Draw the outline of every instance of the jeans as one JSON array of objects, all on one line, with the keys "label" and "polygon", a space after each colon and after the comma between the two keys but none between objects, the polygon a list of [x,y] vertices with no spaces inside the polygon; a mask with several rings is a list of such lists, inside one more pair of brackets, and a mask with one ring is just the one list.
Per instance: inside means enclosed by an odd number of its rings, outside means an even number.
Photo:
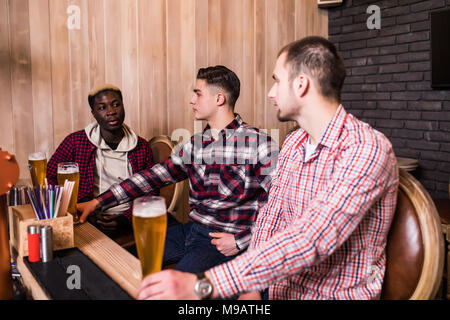
[{"label": "jeans", "polygon": [[217,250],[216,246],[211,244],[212,237],[208,236],[210,232],[216,232],[218,230],[210,229],[194,222],[187,223],[168,227],[166,235],[165,246],[163,261],[163,266],[165,266],[176,263],[175,270],[186,272],[196,273],[205,271],[212,267],[228,261],[237,256],[225,256]]}]

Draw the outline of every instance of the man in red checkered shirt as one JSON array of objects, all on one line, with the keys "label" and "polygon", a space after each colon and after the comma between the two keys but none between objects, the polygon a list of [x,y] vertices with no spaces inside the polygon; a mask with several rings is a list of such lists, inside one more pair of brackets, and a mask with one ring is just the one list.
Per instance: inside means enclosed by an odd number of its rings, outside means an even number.
[{"label": "man in red checkered shirt", "polygon": [[[107,84],[94,89],[88,94],[88,101],[91,108],[91,112],[96,121],[90,124],[84,129],[68,135],[58,147],[48,163],[47,175],[48,183],[57,185],[57,168],[59,163],[66,162],[74,162],[78,163],[80,175],[78,198],[78,202],[84,202],[92,199],[108,189],[112,184],[120,182],[135,173],[153,165],[153,159],[151,150],[147,141],[135,134],[133,130],[124,123],[125,112],[121,90],[115,86]],[[122,228],[131,228],[131,205],[125,205],[106,211],[98,211],[91,220],[98,228],[112,236],[117,231]]]},{"label": "man in red checkered shirt", "polygon": [[384,135],[347,113],[340,103],[340,93],[345,77],[344,63],[335,46],[326,39],[319,37],[308,37],[285,46],[280,52],[273,74],[274,83],[268,95],[274,103],[279,121],[295,120],[300,128],[287,137],[279,155],[276,173],[273,179],[267,205],[260,210],[247,252],[224,264],[215,267],[199,275],[168,270],[148,276],[141,282],[138,299],[202,299],[222,297],[260,298],[260,291],[268,292],[268,299],[375,299],[380,296],[386,264],[386,239],[395,209],[398,184],[398,170],[392,145]]}]

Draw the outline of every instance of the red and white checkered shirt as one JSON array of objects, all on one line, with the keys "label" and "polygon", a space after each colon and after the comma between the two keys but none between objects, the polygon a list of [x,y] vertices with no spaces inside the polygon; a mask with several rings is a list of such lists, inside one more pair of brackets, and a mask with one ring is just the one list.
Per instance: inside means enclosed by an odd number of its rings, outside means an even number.
[{"label": "red and white checkered shirt", "polygon": [[269,299],[375,299],[380,296],[385,268],[385,249],[387,236],[396,205],[398,182],[398,168],[392,145],[384,135],[347,113],[340,105],[312,156],[305,161],[305,145],[309,136],[302,128],[288,136],[280,154],[267,205],[259,212],[248,251],[231,261],[211,269],[212,280],[221,297],[235,296],[240,293],[260,290],[269,287]]}]

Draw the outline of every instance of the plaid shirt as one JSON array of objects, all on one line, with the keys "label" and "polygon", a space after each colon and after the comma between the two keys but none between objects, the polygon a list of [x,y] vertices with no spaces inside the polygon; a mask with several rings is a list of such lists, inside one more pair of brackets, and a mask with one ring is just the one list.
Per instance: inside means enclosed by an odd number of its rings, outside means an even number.
[{"label": "plaid shirt", "polygon": [[167,160],[135,175],[119,184],[114,185],[107,191],[97,198],[104,209],[132,200],[147,193],[154,189],[186,179],[190,181],[190,218],[195,222],[218,231],[234,234],[237,246],[240,251],[248,247],[251,235],[251,228],[255,222],[258,209],[265,205],[273,174],[275,168],[278,149],[270,137],[263,132],[248,125],[236,114],[234,120],[219,133],[219,138],[214,142],[209,125],[205,127],[202,134],[197,134],[191,137],[190,141],[177,147]]},{"label": "plaid shirt", "polygon": [[[57,169],[58,163],[65,162],[74,162],[78,163],[80,174],[80,179],[78,197],[78,202],[93,200],[95,160],[96,148],[89,140],[84,130],[80,130],[69,135],[64,139],[48,162],[47,171],[48,184],[57,185]],[[148,143],[145,139],[138,137],[137,147],[128,153],[128,159],[131,165],[133,174],[153,165],[153,159],[151,150]],[[128,219],[131,219],[132,212],[131,208],[123,213]]]},{"label": "plaid shirt", "polygon": [[249,250],[233,260],[210,270],[213,283],[222,297],[234,296],[242,292],[247,292],[269,288],[269,299],[375,299],[380,295],[385,269],[385,248],[387,235],[395,209],[398,184],[398,169],[392,146],[385,136],[346,112],[340,105],[311,158],[305,160],[305,144],[309,135],[301,128],[288,137],[280,153],[277,169],[267,205],[259,213]]}]

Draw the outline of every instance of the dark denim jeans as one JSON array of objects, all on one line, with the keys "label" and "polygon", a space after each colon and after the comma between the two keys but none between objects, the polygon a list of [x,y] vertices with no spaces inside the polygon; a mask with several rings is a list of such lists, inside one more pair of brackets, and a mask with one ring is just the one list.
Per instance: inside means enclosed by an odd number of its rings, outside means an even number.
[{"label": "dark denim jeans", "polygon": [[236,256],[227,257],[217,250],[216,246],[211,244],[212,237],[208,236],[210,232],[217,232],[217,230],[210,229],[193,222],[187,222],[189,223],[176,225],[168,227],[166,235],[164,256],[163,259],[163,266],[177,263],[175,269],[181,271],[195,273],[202,272],[212,267],[230,260]]}]

